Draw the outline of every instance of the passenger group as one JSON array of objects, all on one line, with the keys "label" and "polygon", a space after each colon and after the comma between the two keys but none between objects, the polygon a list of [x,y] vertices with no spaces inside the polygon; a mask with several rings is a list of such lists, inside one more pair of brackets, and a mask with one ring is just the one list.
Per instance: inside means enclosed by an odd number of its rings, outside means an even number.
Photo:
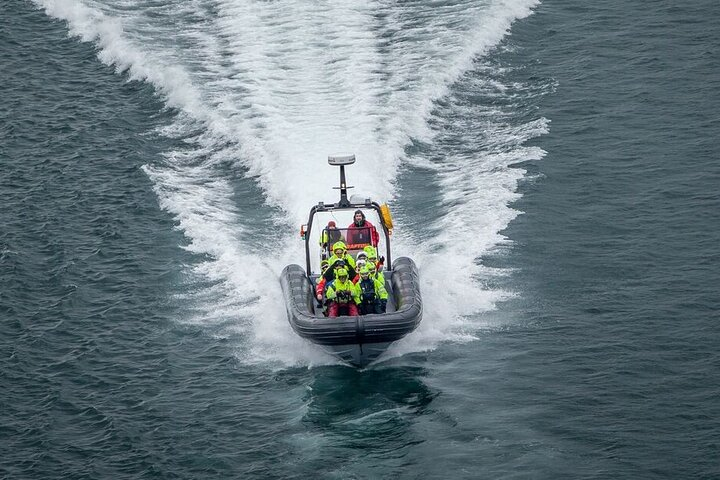
[{"label": "passenger group", "polygon": [[376,248],[369,244],[353,258],[347,251],[346,243],[339,241],[332,245],[333,255],[328,259],[321,262],[321,275],[318,279],[315,292],[319,306],[327,307],[326,316],[331,317],[345,315],[354,316],[375,313],[385,313],[387,304],[388,293],[385,287],[385,280],[382,270],[384,258],[378,259]]}]

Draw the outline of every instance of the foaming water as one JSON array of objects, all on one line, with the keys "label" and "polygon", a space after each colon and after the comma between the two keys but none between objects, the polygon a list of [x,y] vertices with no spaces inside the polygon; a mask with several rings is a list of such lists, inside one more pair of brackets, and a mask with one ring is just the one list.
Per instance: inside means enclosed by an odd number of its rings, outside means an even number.
[{"label": "foaming water", "polygon": [[[487,267],[480,261],[481,257],[497,247],[510,244],[509,240],[501,233],[520,212],[510,206],[521,196],[516,189],[527,172],[517,164],[540,159],[546,154],[541,148],[525,146],[526,141],[548,132],[548,121],[544,118],[523,122],[515,112],[522,110],[521,104],[537,87],[503,82],[504,71],[498,67],[480,63],[474,68],[478,71],[494,70],[490,78],[473,71],[455,85],[454,92],[436,109],[432,128],[435,133],[432,143],[425,148],[423,157],[413,156],[407,160],[418,168],[432,173],[437,185],[439,215],[427,226],[418,225],[411,232],[412,238],[401,237],[399,244],[416,259],[422,274],[423,291],[433,293],[424,295],[425,319],[416,332],[394,345],[387,356],[434,348],[442,339],[459,342],[477,339],[478,331],[498,326],[475,314],[493,310],[497,302],[514,296],[515,292],[489,287],[495,277],[511,273],[503,269]],[[493,99],[487,102],[468,102],[468,96]]]},{"label": "foaming water", "polygon": [[[471,339],[479,324],[471,314],[494,308],[495,302],[511,293],[486,288],[483,276],[499,274],[483,267],[478,258],[505,239],[499,234],[518,213],[508,205],[517,198],[516,188],[525,171],[510,165],[543,157],[541,150],[522,146],[525,141],[546,131],[546,121],[509,123],[504,111],[485,110],[453,93],[459,84],[506,94],[502,81],[475,86],[465,73],[476,69],[475,60],[502,41],[514,20],[525,17],[538,2],[534,0],[464,2],[440,7],[433,5],[398,6],[384,3],[330,2],[312,5],[298,2],[193,1],[178,8],[172,3],[151,2],[129,5],[121,1],[35,0],[49,15],[68,22],[70,33],[97,45],[99,59],[136,80],[150,82],[176,116],[161,133],[183,145],[144,166],[163,208],[173,215],[199,261],[190,268],[203,286],[192,286],[185,300],[194,305],[185,321],[207,324],[217,334],[238,339],[238,355],[246,361],[275,362],[285,365],[335,362],[294,335],[286,321],[284,306],[270,284],[286,264],[299,262],[304,252],[295,237],[296,225],[304,221],[310,204],[332,198],[337,172],[324,164],[327,153],[352,150],[360,160],[348,173],[358,192],[411,209],[397,184],[401,168],[428,170],[440,194],[432,210],[442,212],[418,229],[399,216],[395,255],[411,255],[420,266],[426,305],[425,320],[418,331],[399,344],[390,355],[432,348],[440,341]],[[262,190],[264,205],[251,209],[235,192],[237,182],[251,177]],[[412,141],[423,141],[425,153],[405,154]],[[282,231],[262,244],[255,240],[271,228]],[[440,109],[436,102],[442,98],[450,98]],[[428,239],[424,234],[428,229],[438,233]],[[456,128],[460,120],[474,123]]]}]

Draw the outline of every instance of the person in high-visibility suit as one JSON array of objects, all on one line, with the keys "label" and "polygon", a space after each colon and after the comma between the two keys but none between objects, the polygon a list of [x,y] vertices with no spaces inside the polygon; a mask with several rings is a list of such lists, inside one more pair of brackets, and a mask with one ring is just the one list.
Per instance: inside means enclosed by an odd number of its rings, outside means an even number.
[{"label": "person in high-visibility suit", "polygon": [[337,317],[342,315],[355,316],[359,315],[357,306],[360,302],[359,289],[350,281],[347,269],[341,267],[337,269],[335,280],[327,286],[326,293],[326,297],[329,302],[328,311],[328,317]]},{"label": "person in high-visibility suit", "polygon": [[323,275],[326,279],[326,281],[331,281],[336,277],[335,270],[340,267],[343,267],[347,269],[349,276],[350,274],[353,279],[356,274],[356,265],[355,261],[351,255],[347,253],[346,245],[342,242],[336,242],[333,246],[333,255],[328,260],[329,267],[328,268]]},{"label": "person in high-visibility suit", "polygon": [[385,313],[387,304],[388,294],[383,281],[370,277],[370,270],[367,265],[360,269],[360,279],[356,285],[359,290],[360,303],[359,304],[359,310],[361,315],[370,314],[378,314]]},{"label": "person in high-visibility suit", "polygon": [[321,233],[319,243],[322,248],[328,248],[335,243],[343,240],[343,236],[341,230],[337,228],[336,223],[337,222],[330,220],[325,228]]},{"label": "person in high-visibility suit", "polygon": [[384,256],[378,259],[377,251],[375,247],[371,246],[366,246],[363,250],[367,256],[367,260],[374,263],[378,272],[381,272],[384,264],[384,260],[385,260]]},{"label": "person in high-visibility suit", "polygon": [[384,287],[385,283],[385,278],[383,273],[376,270],[375,264],[369,260],[366,264],[366,265],[372,278],[378,280]]}]

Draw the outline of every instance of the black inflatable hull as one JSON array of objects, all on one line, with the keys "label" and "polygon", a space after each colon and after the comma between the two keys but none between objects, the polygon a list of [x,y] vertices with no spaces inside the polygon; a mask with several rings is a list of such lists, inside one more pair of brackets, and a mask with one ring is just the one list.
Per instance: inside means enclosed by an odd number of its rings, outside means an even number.
[{"label": "black inflatable hull", "polygon": [[384,352],[391,343],[400,339],[415,329],[422,319],[422,299],[420,294],[417,268],[412,260],[406,257],[402,257],[393,261],[393,270],[385,272],[389,296],[388,313],[328,318],[315,310],[314,288],[304,269],[298,265],[289,265],[283,271],[280,278],[289,322],[298,335],[316,344],[350,364],[359,367],[364,367],[373,361]]}]

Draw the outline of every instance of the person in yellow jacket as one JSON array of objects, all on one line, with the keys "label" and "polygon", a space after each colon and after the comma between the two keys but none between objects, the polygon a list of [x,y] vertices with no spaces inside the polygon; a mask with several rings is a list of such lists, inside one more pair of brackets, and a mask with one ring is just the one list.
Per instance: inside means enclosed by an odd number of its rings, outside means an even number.
[{"label": "person in yellow jacket", "polygon": [[323,275],[328,282],[336,278],[336,270],[341,267],[346,268],[350,278],[354,278],[356,274],[356,263],[352,256],[347,253],[345,242],[336,242],[333,246],[333,255],[328,260],[328,268]]},{"label": "person in yellow jacket", "polygon": [[370,261],[369,260],[366,264],[367,269],[368,268],[370,276],[374,279],[379,281],[384,287],[385,284],[385,278],[383,273],[377,270],[374,263]]},{"label": "person in yellow jacket", "polygon": [[335,243],[343,240],[343,234],[341,230],[336,227],[336,222],[331,220],[323,230],[320,236],[319,243],[322,248],[328,248]]},{"label": "person in yellow jacket", "polygon": [[385,313],[386,309],[388,294],[383,282],[370,276],[369,264],[364,266],[360,270],[360,278],[356,285],[359,291],[360,302],[359,303],[359,310],[361,315],[377,313],[375,314]]},{"label": "person in yellow jacket", "polygon": [[376,248],[372,246],[367,246],[363,250],[367,257],[367,260],[374,263],[378,272],[381,272],[383,268],[385,259],[384,256],[378,257]]},{"label": "person in yellow jacket", "polygon": [[326,299],[330,302],[328,308],[328,317],[337,317],[341,315],[355,316],[359,315],[357,306],[360,302],[359,288],[350,281],[348,270],[342,267],[337,269],[335,280],[328,284],[326,291]]}]

